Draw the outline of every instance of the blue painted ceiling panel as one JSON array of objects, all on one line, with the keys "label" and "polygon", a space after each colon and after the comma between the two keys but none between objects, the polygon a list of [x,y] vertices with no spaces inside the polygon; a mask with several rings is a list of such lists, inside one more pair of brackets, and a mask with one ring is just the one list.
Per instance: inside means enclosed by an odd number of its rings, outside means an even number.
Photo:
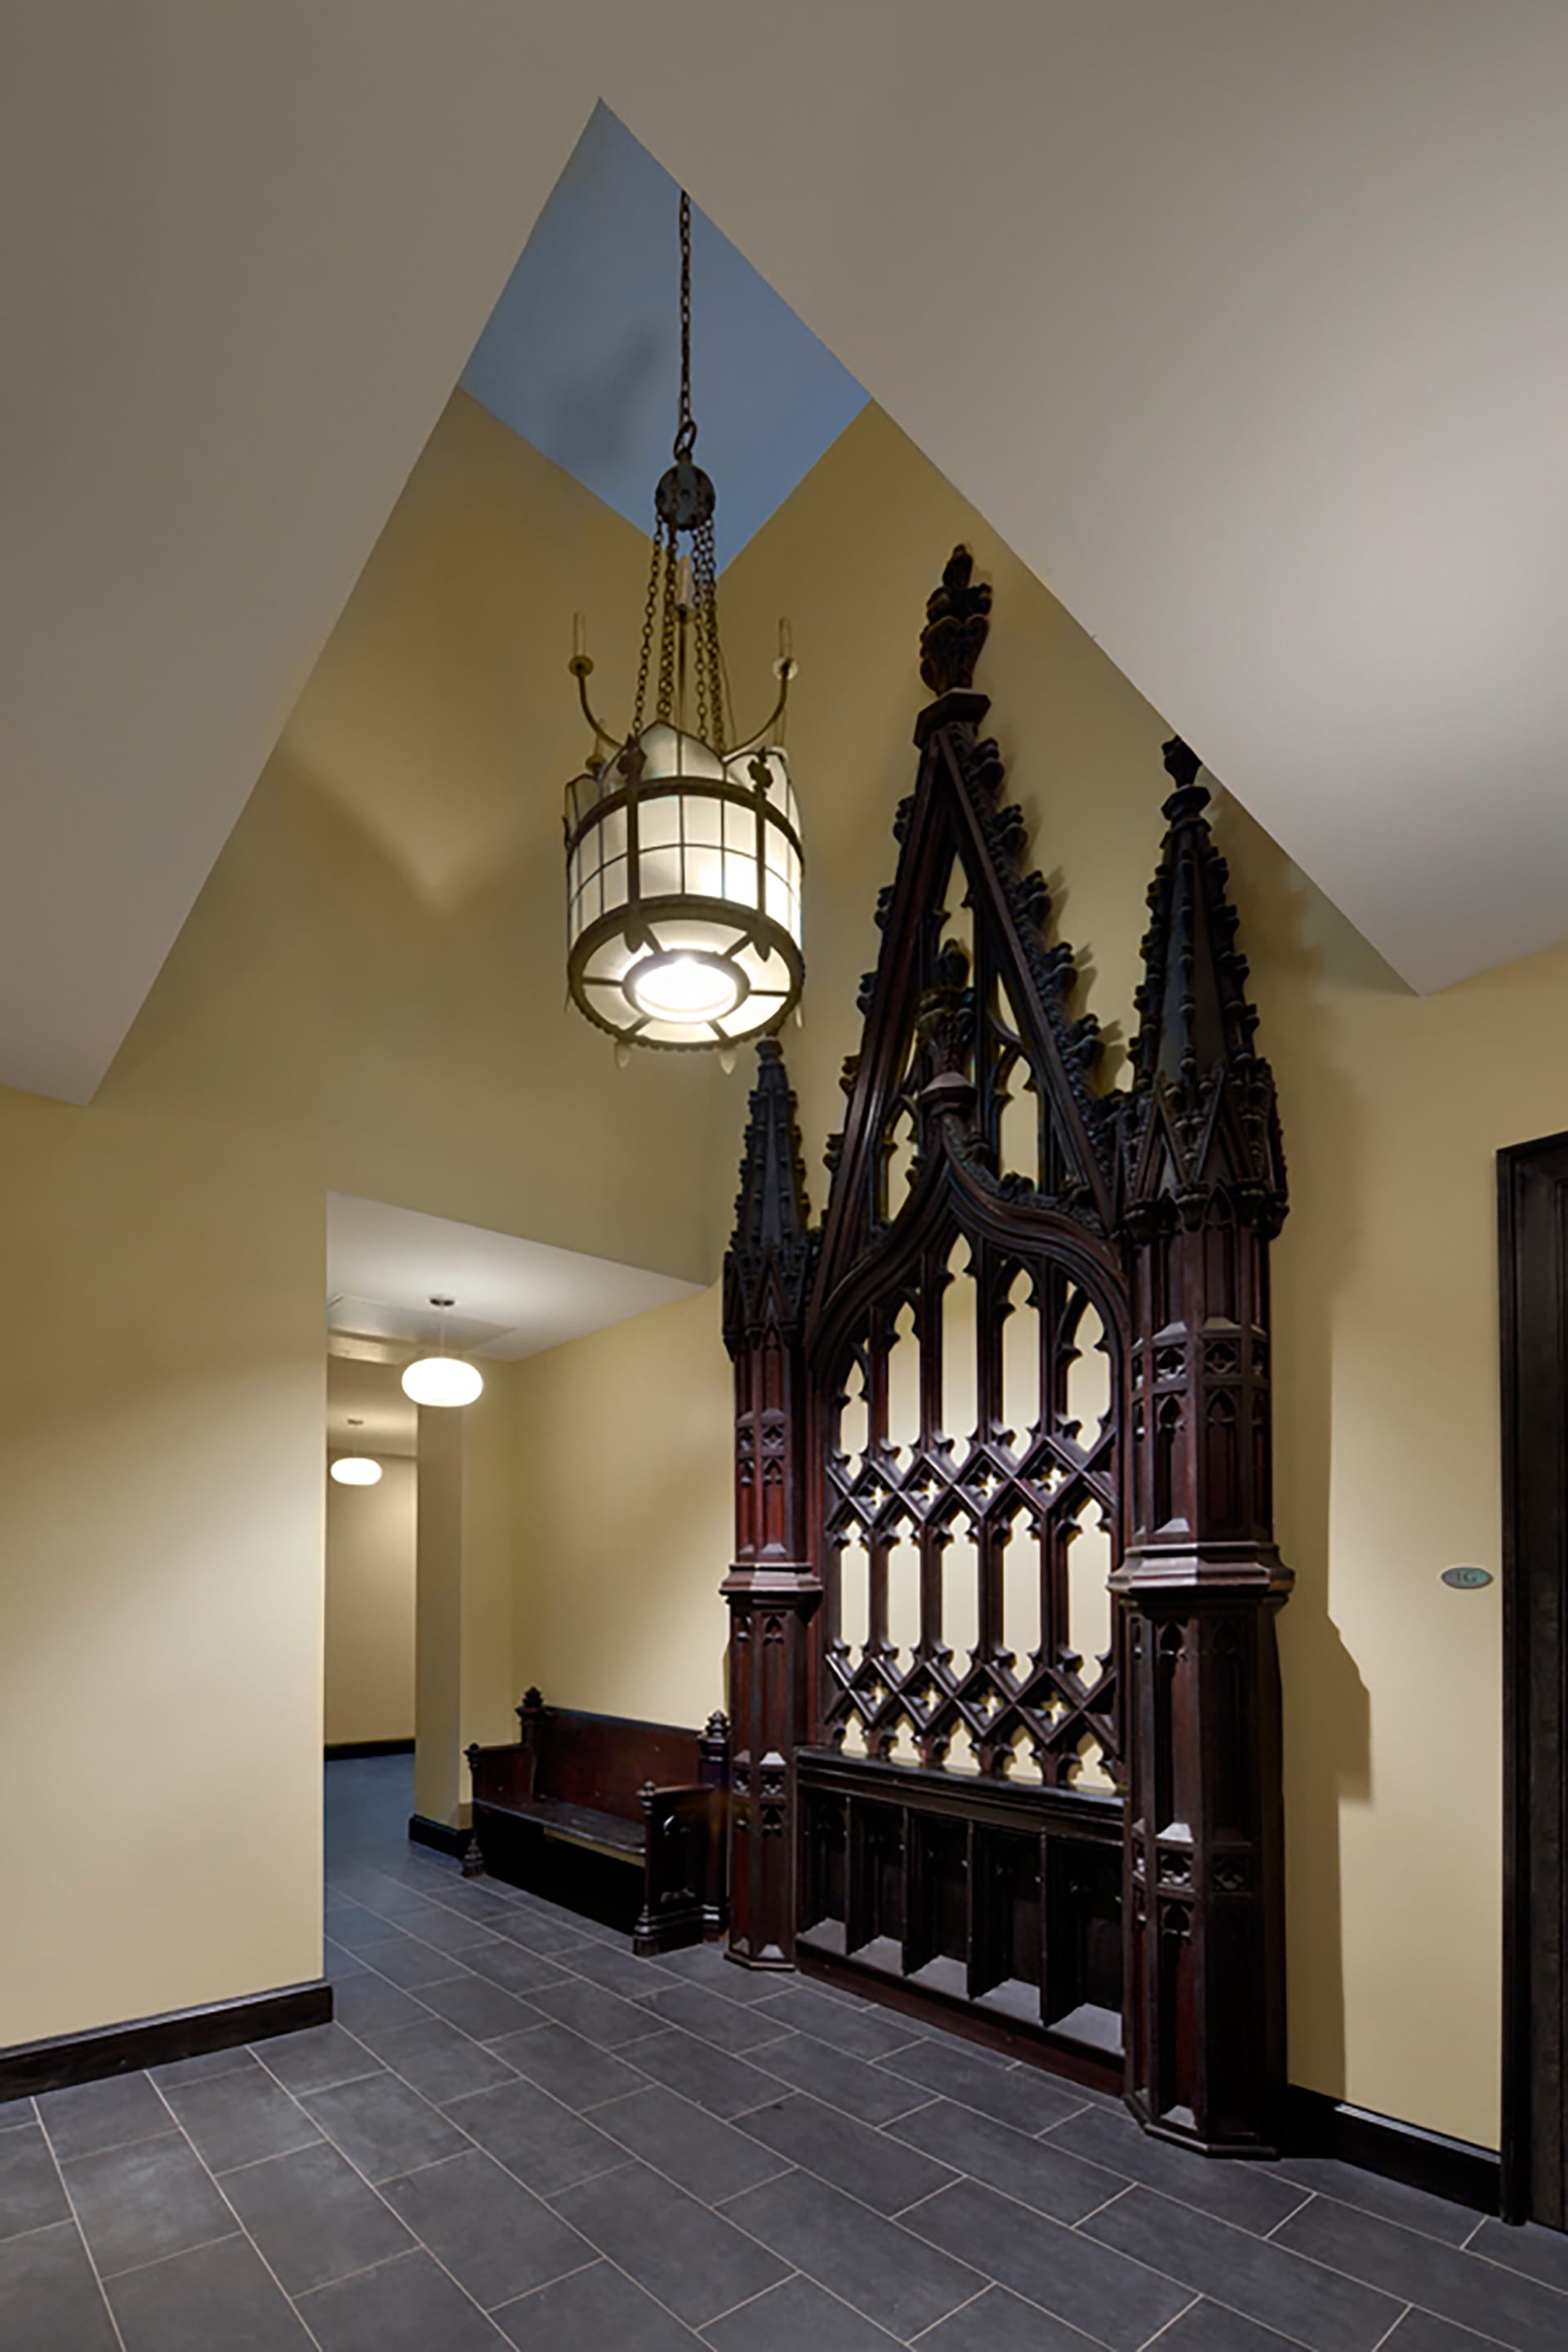
[{"label": "blue painted ceiling panel", "polygon": [[[637,526],[651,530],[653,487],[669,461],[679,396],[679,186],[605,106],[595,109],[509,281],[462,377],[462,387],[499,418]],[[721,567],[757,532],[864,405],[868,395],[739,252],[693,208],[693,404],[699,425],[697,456],[717,485],[716,543]]]}]

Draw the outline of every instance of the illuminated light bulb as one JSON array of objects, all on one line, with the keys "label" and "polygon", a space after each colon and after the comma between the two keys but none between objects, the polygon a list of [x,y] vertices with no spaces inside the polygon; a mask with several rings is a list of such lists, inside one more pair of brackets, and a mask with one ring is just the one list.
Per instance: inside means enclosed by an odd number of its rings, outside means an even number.
[{"label": "illuminated light bulb", "polygon": [[640,1009],[651,1018],[677,1022],[715,1021],[733,1011],[740,995],[736,979],[721,965],[691,956],[650,959],[647,970],[634,969],[627,980],[628,991]]},{"label": "illuminated light bulb", "polygon": [[330,1475],[332,1480],[341,1485],[353,1486],[370,1486],[379,1483],[383,1475],[383,1466],[380,1462],[368,1457],[344,1456],[336,1459],[330,1465]]},{"label": "illuminated light bulb", "polygon": [[484,1381],[477,1368],[462,1360],[445,1355],[418,1359],[404,1370],[400,1383],[404,1391],[416,1405],[451,1407],[468,1405],[481,1394]]}]

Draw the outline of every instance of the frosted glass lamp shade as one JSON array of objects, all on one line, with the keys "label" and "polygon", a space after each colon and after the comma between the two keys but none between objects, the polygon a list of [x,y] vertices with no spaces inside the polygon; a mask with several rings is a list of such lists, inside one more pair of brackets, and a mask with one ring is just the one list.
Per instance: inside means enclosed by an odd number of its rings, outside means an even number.
[{"label": "frosted glass lamp shade", "polygon": [[569,982],[574,1001],[596,1025],[625,1040],[673,1048],[732,1046],[776,1029],[798,999],[804,977],[801,940],[802,852],[798,812],[784,753],[776,746],[721,755],[700,738],[659,719],[568,787],[567,803]]},{"label": "frosted glass lamp shade", "polygon": [[422,1358],[409,1364],[401,1375],[402,1391],[419,1406],[458,1407],[473,1402],[481,1393],[484,1386],[482,1376],[473,1365],[460,1359],[443,1355]]},{"label": "frosted glass lamp shade", "polygon": [[371,1486],[381,1481],[383,1475],[383,1465],[373,1458],[349,1455],[337,1458],[330,1465],[330,1475],[334,1482],[350,1486]]}]

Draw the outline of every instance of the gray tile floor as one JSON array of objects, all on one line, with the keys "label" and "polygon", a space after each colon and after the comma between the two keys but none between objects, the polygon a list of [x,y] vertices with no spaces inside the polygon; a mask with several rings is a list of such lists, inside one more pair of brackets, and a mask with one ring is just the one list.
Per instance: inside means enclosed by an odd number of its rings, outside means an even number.
[{"label": "gray tile floor", "polygon": [[708,1950],[640,1962],[611,1934],[405,1845],[410,1768],[397,1758],[329,1768],[328,1921],[340,2021],[318,2031],[0,2108],[0,2345],[14,2352],[480,2352],[505,2345],[564,2352],[874,2352],[895,2342],[940,2352],[1007,2347],[1025,2352],[1277,2352],[1292,2344],[1318,2352],[1566,2352],[1568,2238],[1518,2231],[1330,2163],[1216,2167],[1144,2139],[1116,2105],[864,2003],[797,1982],[751,1979]]}]

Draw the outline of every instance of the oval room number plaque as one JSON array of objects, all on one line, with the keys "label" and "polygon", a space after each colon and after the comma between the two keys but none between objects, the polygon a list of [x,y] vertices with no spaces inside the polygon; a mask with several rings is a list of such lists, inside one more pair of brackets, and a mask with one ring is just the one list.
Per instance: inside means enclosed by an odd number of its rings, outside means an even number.
[{"label": "oval room number plaque", "polygon": [[1441,1580],[1447,1586],[1459,1590],[1472,1590],[1489,1586],[1493,1580],[1490,1571],[1477,1566],[1453,1566],[1442,1571]]}]

